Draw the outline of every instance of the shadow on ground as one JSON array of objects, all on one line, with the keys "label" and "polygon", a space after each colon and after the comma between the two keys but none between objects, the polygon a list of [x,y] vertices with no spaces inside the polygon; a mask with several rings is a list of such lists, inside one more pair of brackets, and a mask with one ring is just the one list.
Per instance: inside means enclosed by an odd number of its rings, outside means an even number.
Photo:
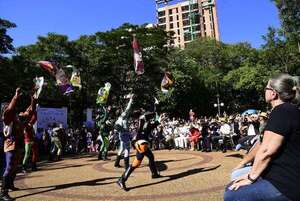
[{"label": "shadow on ground", "polygon": [[220,167],[222,165],[217,165],[217,166],[209,168],[200,168],[188,170],[184,172],[178,173],[177,174],[162,176],[168,179],[157,182],[141,185],[130,187],[129,186],[128,190],[138,189],[137,188],[145,187],[158,184],[163,183],[170,181],[176,180],[182,178],[193,175],[203,172],[210,171],[214,170]]}]

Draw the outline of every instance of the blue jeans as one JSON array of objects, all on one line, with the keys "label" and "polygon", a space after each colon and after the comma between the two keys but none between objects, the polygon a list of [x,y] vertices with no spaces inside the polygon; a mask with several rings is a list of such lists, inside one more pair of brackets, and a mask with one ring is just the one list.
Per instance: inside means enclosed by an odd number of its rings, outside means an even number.
[{"label": "blue jeans", "polygon": [[229,190],[228,187],[231,186],[231,183],[227,186],[224,195],[224,201],[288,201],[290,200],[286,197],[280,192],[268,181],[264,179],[260,178],[256,181],[256,182],[250,185],[240,187],[237,191]]},{"label": "blue jeans", "polygon": [[231,174],[230,182],[231,181],[233,181],[239,177],[248,173],[249,173],[252,167],[253,166],[248,166],[241,168],[233,171]]}]

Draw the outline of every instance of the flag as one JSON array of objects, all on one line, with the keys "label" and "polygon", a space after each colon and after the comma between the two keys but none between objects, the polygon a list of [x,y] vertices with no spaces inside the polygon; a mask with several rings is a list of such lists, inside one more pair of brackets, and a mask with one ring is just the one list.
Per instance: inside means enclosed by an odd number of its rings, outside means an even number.
[{"label": "flag", "polygon": [[35,85],[34,88],[35,92],[33,96],[34,96],[35,99],[39,99],[38,98],[42,90],[42,88],[44,84],[44,77],[37,77],[33,80]]},{"label": "flag", "polygon": [[142,60],[142,53],[141,53],[139,45],[137,40],[135,36],[133,36],[133,40],[132,45],[134,57],[134,62],[135,72],[139,75],[143,74],[144,72],[144,64]]},{"label": "flag", "polygon": [[52,62],[46,61],[38,61],[37,63],[44,69],[49,72],[52,76],[54,76],[56,80],[56,84],[58,85],[60,91],[63,95],[67,95],[73,92],[74,91],[73,87],[70,82],[68,78],[63,69],[59,68],[57,65]]},{"label": "flag", "polygon": [[74,91],[73,87],[69,81],[68,77],[67,76],[63,70],[64,69],[58,69],[55,75],[57,85],[59,86],[59,90],[65,95],[67,95],[73,92],[74,92]]},{"label": "flag", "polygon": [[111,88],[111,84],[108,82],[104,84],[106,85],[105,86],[100,88],[98,91],[98,95],[96,101],[97,104],[106,104],[107,100],[108,100],[109,94]]},{"label": "flag", "polygon": [[75,87],[79,87],[80,89],[82,88],[81,81],[80,73],[78,69],[74,68],[73,69],[72,75],[70,80],[71,84]]},{"label": "flag", "polygon": [[50,74],[55,75],[57,70],[57,66],[53,63],[48,61],[38,61],[37,63],[44,69],[50,73]]},{"label": "flag", "polygon": [[163,93],[167,93],[173,86],[175,81],[173,76],[171,72],[165,72],[164,78],[162,79],[161,86],[161,90]]}]

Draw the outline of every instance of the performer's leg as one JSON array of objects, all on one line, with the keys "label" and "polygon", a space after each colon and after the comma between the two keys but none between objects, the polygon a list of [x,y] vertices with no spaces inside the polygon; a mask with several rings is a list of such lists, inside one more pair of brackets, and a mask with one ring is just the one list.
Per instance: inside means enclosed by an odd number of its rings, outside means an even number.
[{"label": "performer's leg", "polygon": [[121,168],[119,167],[121,167],[120,164],[121,156],[125,149],[125,144],[121,139],[120,141],[120,145],[116,160],[114,166],[115,167]]},{"label": "performer's leg", "polygon": [[31,153],[31,149],[33,142],[29,142],[25,144],[25,151],[22,165],[23,171],[24,172],[28,171],[27,170],[28,161]]},{"label": "performer's leg", "polygon": [[124,157],[125,171],[129,166],[129,160],[130,148],[130,144],[132,143],[128,142],[127,142],[125,146]]},{"label": "performer's leg", "polygon": [[12,166],[13,166],[13,162],[15,155],[15,151],[10,151],[5,153],[6,159],[6,164],[5,169],[2,180],[2,185],[0,195],[0,199],[7,201],[13,200],[9,195],[8,193],[9,189],[9,185],[10,181]]},{"label": "performer's leg", "polygon": [[103,153],[104,156],[103,157],[104,160],[107,160],[107,156],[108,152],[109,141],[108,137],[104,137],[104,140]]},{"label": "performer's leg", "polygon": [[133,162],[132,165],[131,165],[127,168],[123,174],[119,179],[117,183],[120,187],[126,191],[128,191],[128,190],[125,183],[133,171],[138,167],[139,167],[144,157],[144,154],[139,152],[140,151],[137,151],[136,156],[136,157]]},{"label": "performer's leg", "polygon": [[146,155],[144,156],[147,156],[149,160],[149,167],[151,171],[152,175],[152,178],[158,178],[162,176],[160,175],[159,175],[155,162],[153,153],[149,147],[144,154]]},{"label": "performer's leg", "polygon": [[32,171],[37,171],[37,167],[36,164],[38,160],[38,145],[36,141],[34,141],[32,147]]}]

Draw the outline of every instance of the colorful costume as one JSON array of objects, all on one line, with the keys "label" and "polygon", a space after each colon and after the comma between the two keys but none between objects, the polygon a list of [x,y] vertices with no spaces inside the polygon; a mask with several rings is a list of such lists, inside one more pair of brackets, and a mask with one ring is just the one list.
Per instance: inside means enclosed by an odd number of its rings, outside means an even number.
[{"label": "colorful costume", "polygon": [[14,186],[14,182],[16,175],[17,167],[20,157],[21,148],[22,140],[22,133],[23,129],[22,125],[19,120],[15,110],[16,105],[20,95],[19,89],[17,89],[16,94],[11,101],[8,106],[4,111],[3,115],[4,129],[4,149],[6,160],[5,168],[3,176],[0,197],[3,200],[13,200],[8,194],[8,189],[14,190],[18,190]]},{"label": "colorful costume", "polygon": [[33,128],[33,126],[35,123],[37,119],[36,104],[36,99],[35,99],[32,97],[31,105],[28,107],[24,113],[20,113],[19,116],[25,118],[26,120],[24,126],[25,126],[24,131],[25,155],[24,153],[23,164],[23,169],[25,172],[28,164],[28,161],[32,150],[32,170],[36,170],[37,155],[38,153],[37,149],[37,145],[35,141],[35,132]]},{"label": "colorful costume", "polygon": [[150,136],[152,129],[157,126],[156,125],[150,123],[151,118],[153,118],[155,114],[156,113],[145,113],[145,115],[142,115],[139,120],[139,126],[138,133],[136,137],[135,147],[136,149],[136,156],[132,164],[127,168],[123,174],[119,179],[117,183],[120,187],[126,191],[128,190],[126,187],[125,183],[131,174],[136,168],[140,166],[145,155],[149,160],[149,166],[152,174],[152,178],[157,178],[161,177],[158,172],[156,165],[155,166],[154,156],[149,146],[149,134]]},{"label": "colorful costume", "polygon": [[109,133],[106,122],[108,118],[108,112],[106,108],[106,104],[108,100],[111,84],[109,83],[105,83],[105,86],[99,89],[98,94],[96,101],[96,102],[99,106],[98,113],[96,119],[96,126],[97,126],[99,130],[99,134],[97,138],[97,139],[99,143],[99,151],[98,158],[99,160],[104,159],[106,160],[107,158],[109,144],[109,140],[108,137]]},{"label": "colorful costume", "polygon": [[124,152],[124,158],[125,168],[126,170],[129,166],[129,157],[131,140],[128,124],[128,120],[129,112],[131,108],[133,100],[133,98],[131,97],[124,112],[119,116],[115,124],[115,128],[117,131],[120,143],[120,145],[119,149],[115,163],[114,167],[121,167],[119,163],[122,155]]}]

